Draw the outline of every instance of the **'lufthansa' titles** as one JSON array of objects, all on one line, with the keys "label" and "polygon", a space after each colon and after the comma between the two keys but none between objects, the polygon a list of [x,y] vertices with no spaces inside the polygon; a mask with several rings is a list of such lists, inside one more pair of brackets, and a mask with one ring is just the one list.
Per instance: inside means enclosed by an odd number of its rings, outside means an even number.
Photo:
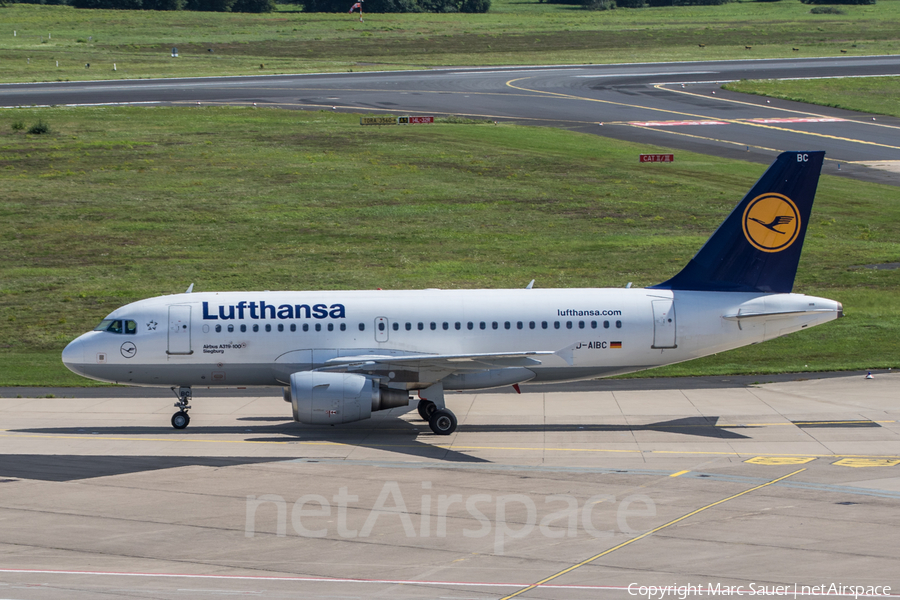
[{"label": "'lufthansa' titles", "polygon": [[329,306],[325,304],[283,304],[279,305],[269,304],[264,301],[256,302],[241,301],[234,305],[220,305],[217,310],[210,311],[209,302],[203,302],[203,320],[262,319],[323,319],[327,318],[340,319],[346,318],[344,304],[333,304]]}]

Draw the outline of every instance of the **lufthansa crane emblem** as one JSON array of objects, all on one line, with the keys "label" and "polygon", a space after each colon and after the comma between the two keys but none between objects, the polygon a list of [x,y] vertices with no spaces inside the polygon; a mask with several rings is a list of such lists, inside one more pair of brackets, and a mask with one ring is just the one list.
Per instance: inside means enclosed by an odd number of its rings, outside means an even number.
[{"label": "lufthansa crane emblem", "polygon": [[792,245],[799,235],[801,224],[800,213],[793,201],[784,195],[773,193],[768,193],[758,196],[750,201],[743,214],[743,229],[745,236],[749,243],[759,250],[771,253],[783,251]]},{"label": "lufthansa crane emblem", "polygon": [[130,359],[136,355],[137,349],[135,344],[129,341],[122,344],[120,351],[123,357]]}]

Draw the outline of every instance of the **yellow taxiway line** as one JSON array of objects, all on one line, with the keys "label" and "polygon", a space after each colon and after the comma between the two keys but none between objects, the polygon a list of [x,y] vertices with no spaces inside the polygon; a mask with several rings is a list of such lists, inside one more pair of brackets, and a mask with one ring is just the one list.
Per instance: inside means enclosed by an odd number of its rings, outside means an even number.
[{"label": "yellow taxiway line", "polygon": [[500,600],[508,600],[525,593],[605,556],[691,517],[709,509],[784,480],[802,472],[807,469],[800,469],[789,474],[756,486],[715,502],[711,503],[666,523],[645,533],[595,555],[541,580],[512,594],[506,596]]}]

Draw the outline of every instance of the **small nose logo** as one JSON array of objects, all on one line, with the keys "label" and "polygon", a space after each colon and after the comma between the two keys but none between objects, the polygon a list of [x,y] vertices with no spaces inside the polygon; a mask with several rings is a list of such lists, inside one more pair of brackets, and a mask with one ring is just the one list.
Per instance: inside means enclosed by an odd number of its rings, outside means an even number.
[{"label": "small nose logo", "polygon": [[131,358],[135,356],[137,349],[135,344],[131,342],[125,342],[120,349],[121,354],[126,358]]}]

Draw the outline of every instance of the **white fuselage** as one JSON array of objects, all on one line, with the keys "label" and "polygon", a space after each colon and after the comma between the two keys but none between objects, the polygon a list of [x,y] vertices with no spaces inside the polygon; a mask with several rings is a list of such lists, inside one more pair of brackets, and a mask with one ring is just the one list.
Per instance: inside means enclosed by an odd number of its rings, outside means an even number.
[{"label": "white fuselage", "polygon": [[[493,354],[520,352],[541,352],[527,362],[511,360],[507,367],[496,360],[481,370],[471,369],[448,373],[446,363],[435,373],[424,363],[376,374],[385,385],[412,390],[424,387],[441,378],[445,389],[474,389],[530,381],[541,382],[583,379],[614,375],[679,362],[763,341],[840,317],[841,305],[833,300],[793,294],[680,291],[641,289],[548,289],[190,293],[153,298],[126,305],[110,314],[106,320],[123,321],[122,331],[89,331],[72,342],[63,353],[63,362],[75,372],[94,379],[130,385],[187,386],[287,385],[293,372],[326,368],[340,357]],[[136,331],[128,333],[128,321],[136,325]],[[365,375],[365,365],[355,367]]]}]

